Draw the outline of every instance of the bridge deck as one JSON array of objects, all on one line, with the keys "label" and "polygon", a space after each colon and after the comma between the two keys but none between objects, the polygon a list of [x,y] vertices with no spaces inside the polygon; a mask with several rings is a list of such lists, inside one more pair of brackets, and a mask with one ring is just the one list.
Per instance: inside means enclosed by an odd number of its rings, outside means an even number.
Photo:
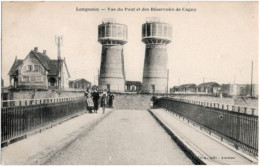
[{"label": "bridge deck", "polygon": [[148,111],[128,110],[110,110],[104,115],[99,112],[99,114],[85,114],[63,123],[62,124],[30,137],[29,138],[10,145],[7,147],[2,148],[2,163],[9,164],[179,164],[192,164],[191,160],[183,152],[174,142],[159,124],[153,118]]},{"label": "bridge deck", "polygon": [[89,133],[81,137],[67,148],[61,151],[51,158],[46,164],[99,164],[111,164],[115,165],[120,164],[193,164],[187,157],[171,139],[165,131],[164,131],[147,111],[129,110],[114,110],[108,117],[101,122]]}]

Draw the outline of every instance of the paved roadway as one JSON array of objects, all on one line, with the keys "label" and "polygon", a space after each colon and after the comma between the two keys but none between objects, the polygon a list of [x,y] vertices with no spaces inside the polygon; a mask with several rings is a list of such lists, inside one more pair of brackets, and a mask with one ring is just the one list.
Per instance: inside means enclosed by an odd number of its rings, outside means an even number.
[{"label": "paved roadway", "polygon": [[147,164],[151,165],[156,164],[166,164],[171,165],[176,164],[181,165],[183,164],[188,165],[193,164],[178,146],[174,143],[170,137],[164,130],[155,120],[148,111],[130,110],[114,110],[113,112],[94,127],[94,129],[83,134],[74,142],[57,153],[48,160],[45,164],[51,164],[55,165],[58,164],[62,165],[69,164],[73,165],[76,164],[80,165],[87,164],[93,165],[96,164],[111,164],[115,165],[120,164]]}]

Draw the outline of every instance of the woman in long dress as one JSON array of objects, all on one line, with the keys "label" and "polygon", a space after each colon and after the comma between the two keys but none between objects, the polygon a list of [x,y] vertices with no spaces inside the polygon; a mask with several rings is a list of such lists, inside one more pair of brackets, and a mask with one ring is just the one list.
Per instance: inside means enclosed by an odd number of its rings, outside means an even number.
[{"label": "woman in long dress", "polygon": [[101,106],[103,111],[103,115],[105,113],[105,109],[107,101],[107,95],[106,91],[104,91],[101,97]]}]

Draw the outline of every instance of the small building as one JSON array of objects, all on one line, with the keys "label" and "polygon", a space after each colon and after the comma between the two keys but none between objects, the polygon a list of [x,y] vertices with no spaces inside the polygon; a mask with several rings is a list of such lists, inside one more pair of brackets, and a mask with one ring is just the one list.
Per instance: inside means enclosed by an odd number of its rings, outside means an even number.
[{"label": "small building", "polygon": [[82,78],[78,79],[69,81],[69,88],[74,89],[82,90],[91,88],[91,82],[88,81]]},{"label": "small building", "polygon": [[1,87],[4,87],[4,81],[2,77],[1,80]]},{"label": "small building", "polygon": [[252,93],[253,96],[258,98],[259,91],[258,90],[258,84],[253,84],[253,95]]},{"label": "small building", "polygon": [[39,52],[36,46],[33,51],[32,49],[27,56],[23,59],[17,59],[17,56],[9,72],[10,81],[10,85],[15,89],[21,90],[32,89],[42,89],[46,90],[51,89],[65,89],[69,88],[69,80],[70,76],[65,59],[61,59],[59,55],[57,59],[50,59],[47,55],[46,50],[43,50],[43,53]]},{"label": "small building", "polygon": [[[251,85],[249,84],[232,84],[230,87],[230,95],[233,96],[250,96],[251,94]],[[258,84],[253,84],[252,89],[252,96],[257,97],[258,97]]]},{"label": "small building", "polygon": [[203,83],[197,86],[197,90],[198,92],[202,92],[210,94],[215,94],[219,93],[220,89],[221,89],[219,84],[215,82],[206,82],[208,83]]},{"label": "small building", "polygon": [[221,92],[223,97],[225,97],[230,96],[230,92],[231,84],[222,84],[221,87]]},{"label": "small building", "polygon": [[139,81],[125,81],[126,91],[129,92],[140,92],[142,87],[142,83]]},{"label": "small building", "polygon": [[178,91],[180,91],[180,86],[175,86],[172,88],[170,88],[170,93],[180,92]]},{"label": "small building", "polygon": [[93,90],[91,91],[95,90],[98,90],[98,86],[97,85],[93,85],[91,89]]},{"label": "small building", "polygon": [[179,86],[179,92],[196,92],[197,91],[197,87],[196,84],[190,83],[192,84],[184,84]]}]

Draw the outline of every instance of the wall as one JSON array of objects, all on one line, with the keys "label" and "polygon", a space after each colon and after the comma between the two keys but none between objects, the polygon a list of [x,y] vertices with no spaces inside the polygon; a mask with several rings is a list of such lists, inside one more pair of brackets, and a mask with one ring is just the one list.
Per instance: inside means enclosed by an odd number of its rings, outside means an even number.
[{"label": "wall", "polygon": [[114,108],[117,109],[124,109],[131,110],[129,109],[138,110],[147,110],[150,106],[150,100],[152,96],[152,94],[136,94],[120,93],[116,93],[114,94],[113,94],[115,98],[114,99]]},{"label": "wall", "polygon": [[62,64],[61,71],[61,85],[62,89],[68,89],[69,87],[69,76],[66,66],[65,62],[66,63],[64,59]]},{"label": "wall", "polygon": [[[18,79],[18,85],[31,86],[47,87],[47,82],[46,71],[42,66],[38,60],[37,61],[34,57],[29,56],[26,60],[23,61],[23,65],[19,66],[18,71],[19,74]],[[23,79],[23,76],[28,76],[29,78],[29,82],[25,82]],[[32,65],[32,71],[27,71],[27,67],[28,65]],[[34,77],[36,80],[36,77],[41,78],[41,79],[37,81],[38,80],[32,81],[32,77]],[[34,71],[35,69],[35,65],[37,65],[39,66],[39,70],[38,71]]]},{"label": "wall", "polygon": [[124,92],[125,90],[124,68],[123,61],[124,63],[123,56],[123,46],[121,45],[117,45],[109,46],[103,45],[102,48],[102,56],[100,69],[99,88],[101,90],[108,89],[107,85],[111,86],[110,87],[110,91],[113,92]]},{"label": "wall", "polygon": [[[153,95],[151,94],[145,94],[127,93],[113,93],[114,97],[115,95],[114,104],[114,108],[117,109],[126,109],[143,110],[147,110],[149,107],[150,109],[150,99],[151,99]],[[207,94],[205,95],[198,95],[186,94],[180,95],[182,94],[177,95],[169,94],[169,96],[176,96],[180,97],[191,96],[208,96]],[[157,94],[154,96],[166,96],[166,94]]]},{"label": "wall", "polygon": [[50,90],[46,91],[39,91],[29,90],[27,91],[22,91],[14,92],[10,92],[10,95],[8,95],[13,97],[8,100],[14,100],[31,99],[49,98],[66,97],[73,97],[84,96],[84,92],[78,91],[61,91],[61,93],[59,94],[55,91]]},{"label": "wall", "polygon": [[[167,46],[165,45],[154,45],[150,44],[152,45],[146,45],[145,56],[145,58],[143,70],[142,92],[147,93],[151,93],[155,90],[155,93],[164,93],[166,92],[167,78],[167,60],[168,62],[167,56],[168,58],[167,51]],[[154,89],[153,89],[152,85],[154,85]]]}]

